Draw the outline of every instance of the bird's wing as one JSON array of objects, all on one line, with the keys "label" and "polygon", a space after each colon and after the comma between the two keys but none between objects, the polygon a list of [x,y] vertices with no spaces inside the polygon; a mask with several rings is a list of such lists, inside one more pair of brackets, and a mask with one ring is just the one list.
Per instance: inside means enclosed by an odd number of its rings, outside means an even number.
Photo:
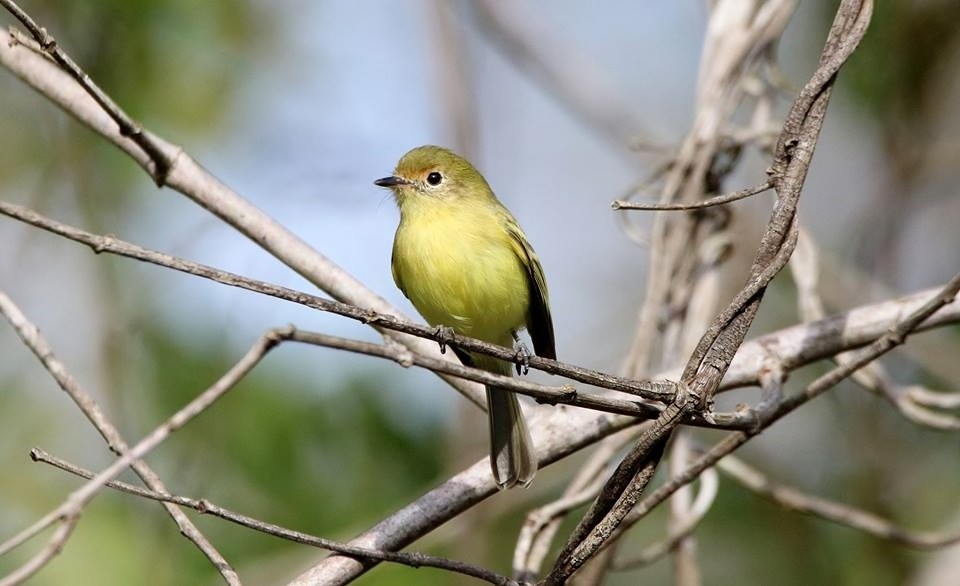
[{"label": "bird's wing", "polygon": [[554,332],[548,299],[547,287],[543,270],[536,254],[526,237],[512,216],[507,222],[507,231],[510,236],[511,242],[515,252],[526,270],[530,298],[526,326],[533,342],[535,353],[539,356],[552,359],[556,359]]},{"label": "bird's wing", "polygon": [[391,258],[391,272],[396,285],[409,300],[409,296],[403,283],[397,265],[397,251],[396,246],[393,247]]}]

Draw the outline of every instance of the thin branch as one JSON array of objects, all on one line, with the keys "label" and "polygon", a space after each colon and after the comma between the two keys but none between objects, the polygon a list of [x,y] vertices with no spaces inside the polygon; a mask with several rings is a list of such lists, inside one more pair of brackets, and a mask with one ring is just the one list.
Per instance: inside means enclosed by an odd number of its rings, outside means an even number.
[{"label": "thin branch", "polygon": [[669,211],[690,211],[708,208],[733,202],[765,192],[773,187],[773,181],[769,179],[757,185],[729,193],[691,202],[641,202],[629,200],[616,200],[611,203],[611,207],[615,210]]},{"label": "thin branch", "polygon": [[680,392],[674,402],[654,421],[622,460],[593,503],[572,532],[560,553],[554,566],[544,580],[545,585],[559,585],[564,583],[604,545],[636,503],[646,485],[652,477],[673,428],[686,411],[688,405],[695,401],[687,392]]},{"label": "thin branch", "polygon": [[[280,341],[289,335],[289,329],[276,329],[265,333],[232,368],[213,384],[111,464],[78,489],[71,493],[65,501],[50,513],[61,525],[42,550],[23,565],[0,580],[0,586],[11,586],[24,580],[40,569],[62,549],[87,503],[98,493],[105,483],[113,479],[135,461],[142,458],[172,434],[196,416],[201,413],[232,388]],[[4,545],[0,545],[0,551],[8,548]]]},{"label": "thin branch", "polygon": [[[456,346],[471,352],[477,352],[513,362],[518,360],[516,350],[459,335],[452,337],[436,328],[415,323],[369,309],[320,297],[225,271],[149,249],[109,236],[93,234],[46,217],[28,208],[0,200],[0,213],[7,216],[88,246],[96,253],[109,253],[142,261],[214,281],[223,284],[293,302],[310,308],[332,313],[382,328]],[[640,396],[651,401],[670,401],[673,395],[673,383],[665,380],[640,381],[530,355],[523,363],[532,368],[580,382]]]},{"label": "thin branch", "polygon": [[[139,497],[190,508],[202,514],[214,516],[247,528],[283,539],[335,552],[352,557],[397,563],[414,568],[431,567],[469,576],[494,584],[505,586],[518,586],[518,582],[478,566],[459,561],[417,552],[393,552],[357,547],[293,530],[256,519],[217,505],[205,499],[197,499],[169,494],[164,491],[148,490],[116,480],[105,483],[107,487]],[[51,465],[59,469],[83,478],[91,479],[95,476],[92,472],[55,457],[35,447],[30,453],[33,460]]]},{"label": "thin branch", "polygon": [[949,532],[934,532],[912,531],[901,527],[872,513],[847,505],[828,500],[773,481],[758,470],[733,456],[727,456],[718,462],[718,468],[743,486],[772,502],[788,509],[822,518],[826,520],[864,532],[879,538],[891,541],[912,548],[924,550],[936,549],[960,543],[960,530]]},{"label": "thin branch", "polygon": [[943,409],[956,409],[960,408],[960,393],[935,392],[922,387],[908,387],[906,392],[910,397],[911,401],[921,405]]},{"label": "thin branch", "polygon": [[415,354],[399,344],[379,344],[345,338],[314,332],[291,329],[287,339],[391,360],[405,367],[416,366],[436,372],[464,378],[487,385],[495,385],[534,398],[539,402],[553,405],[562,404],[645,419],[656,416],[661,412],[654,406],[638,402],[613,399],[580,392],[571,386],[553,387],[494,373],[477,368],[463,366],[452,362]]},{"label": "thin branch", "polygon": [[664,539],[648,546],[637,556],[628,559],[613,561],[612,569],[619,571],[635,569],[654,563],[671,552],[681,543],[696,530],[715,500],[718,490],[719,484],[716,472],[712,469],[708,469],[699,476],[700,484],[700,489],[689,511],[689,515],[683,519],[677,527],[671,529],[668,536]]},{"label": "thin branch", "polygon": [[624,522],[623,531],[640,520],[682,486],[688,484],[704,471],[788,414],[830,389],[860,368],[905,342],[908,335],[915,331],[917,326],[941,307],[953,301],[960,290],[960,274],[956,274],[941,290],[928,299],[924,304],[890,326],[887,332],[859,353],[854,361],[835,367],[809,384],[803,391],[782,401],[776,410],[767,415],[753,430],[730,433],[701,456],[682,473],[673,477],[640,501]]},{"label": "thin branch", "polygon": [[143,132],[141,125],[135,122],[104,92],[92,80],[59,46],[53,36],[44,28],[39,25],[24,11],[11,0],[0,0],[0,4],[19,20],[38,43],[42,51],[46,54],[74,79],[118,126],[120,136],[131,138],[150,158],[153,165],[148,169],[158,186],[163,186],[173,159],[163,146],[148,133]]},{"label": "thin branch", "polygon": [[[693,486],[689,485],[678,490],[671,498],[668,505],[667,532],[667,539],[646,547],[640,555],[655,559],[672,553],[671,561],[674,586],[702,586],[702,574],[697,555],[697,541],[693,534],[695,529],[712,504],[716,494],[717,481],[715,472],[708,470],[701,477],[700,498],[694,498]],[[672,475],[683,470],[693,458],[691,429],[677,429],[673,436],[667,457],[667,474]],[[616,569],[616,561],[619,553],[623,551],[623,540],[617,542],[595,557],[594,561],[607,558],[611,570]]]},{"label": "thin branch", "polygon": [[[167,141],[144,129],[129,138],[122,132],[115,121],[72,76],[45,56],[20,43],[9,32],[0,30],[0,63],[27,84],[66,112],[119,148],[152,176],[156,176],[155,159],[170,161],[164,177],[165,185],[181,193],[231,226],[310,282],[340,301],[406,320],[402,313],[307,243],[224,184],[178,146]],[[440,356],[436,345],[420,338],[386,330],[388,334],[419,353]],[[483,389],[478,385],[458,379],[448,381],[455,389],[477,405],[483,405]],[[139,144],[148,140],[151,146],[146,150]],[[158,149],[161,155],[155,156],[151,152]]]},{"label": "thin branch", "polygon": [[[880,361],[869,364],[855,373],[852,378],[860,386],[887,401],[906,419],[920,426],[942,431],[953,431],[960,430],[960,417],[936,411],[914,400],[915,395],[909,389],[895,383]],[[791,260],[791,270],[796,286],[801,318],[805,321],[821,320],[827,314],[818,290],[819,282],[819,255],[816,244],[810,236],[801,230],[800,238],[796,252]],[[851,359],[848,354],[842,353],[833,357],[834,362],[841,365]]]},{"label": "thin branch", "polygon": [[591,455],[585,464],[580,467],[561,497],[529,512],[520,531],[514,553],[514,574],[519,580],[534,581],[549,550],[553,539],[562,521],[570,512],[595,498],[604,482],[611,460],[627,441],[631,441],[638,429],[626,429],[619,433],[604,439]]},{"label": "thin branch", "polygon": [[[769,370],[769,360],[777,360],[786,373],[839,352],[864,346],[874,342],[898,324],[904,315],[914,314],[934,298],[939,298],[945,290],[941,287],[916,293],[902,298],[855,309],[820,322],[795,326],[748,341],[740,349],[721,388],[729,389],[758,384],[762,373]],[[402,548],[497,492],[489,471],[489,462],[483,459],[390,515],[351,541],[355,545],[388,549]],[[541,468],[558,459],[566,457],[583,447],[635,423],[635,419],[586,410],[572,410],[559,406],[541,413],[533,429]],[[344,584],[371,567],[346,558],[333,557],[322,560],[289,584],[296,586],[309,586],[322,579],[331,584]],[[687,484],[716,462],[701,457],[679,477],[673,478],[642,501],[625,522],[632,524],[672,494],[676,483]],[[960,299],[954,299],[926,318],[916,331],[960,322]],[[736,448],[748,437],[746,433],[731,434],[711,450],[718,452],[717,459]],[[658,377],[676,377],[678,372],[659,372]],[[636,511],[646,511],[635,518]]]},{"label": "thin branch", "polygon": [[[84,390],[61,362],[55,356],[51,347],[41,335],[38,329],[20,310],[4,292],[0,290],[0,312],[12,325],[25,345],[32,351],[60,387],[72,400],[102,436],[112,452],[120,456],[129,449],[128,445],[91,396]],[[190,520],[175,506],[165,503],[164,508],[177,524],[181,534],[195,544],[217,569],[228,584],[239,586],[240,582],[236,572],[219,552]],[[165,492],[164,485],[155,472],[142,460],[135,460],[131,467],[147,486],[158,492]]]}]

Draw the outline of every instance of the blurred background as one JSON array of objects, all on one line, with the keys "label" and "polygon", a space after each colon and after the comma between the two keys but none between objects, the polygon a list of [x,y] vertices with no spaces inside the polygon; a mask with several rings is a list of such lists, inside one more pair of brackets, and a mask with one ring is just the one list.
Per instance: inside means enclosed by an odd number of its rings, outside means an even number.
[{"label": "blurred background", "polygon": [[[608,203],[645,176],[682,137],[690,121],[707,6],[699,1],[590,4],[566,0],[496,4],[536,50],[575,73],[607,118],[586,116],[542,82],[474,2],[231,1],[25,0],[22,4],[131,116],[186,150],[217,176],[405,312],[417,315],[389,277],[390,248],[398,214],[387,193],[372,186],[408,148],[429,142],[450,146],[470,157],[526,229],[548,275],[561,360],[617,372],[629,345],[644,283],[646,250],[629,239]],[[344,541],[486,453],[486,419],[434,376],[328,350],[284,345],[224,399],[161,446],[148,459],[174,493],[206,498],[257,518]],[[823,295],[832,312],[940,284],[955,273],[960,242],[960,115],[960,5],[951,0],[878,3],[871,33],[841,74],[803,199],[802,218],[823,250]],[[87,248],[0,217],[0,286],[40,328],[68,368],[98,400],[129,441],[137,440],[221,375],[265,329],[285,324],[376,341],[375,333],[357,323],[125,259],[93,255]],[[130,160],[3,71],[0,75],[1,197],[64,222],[260,279],[312,292],[304,280],[184,197],[158,188]],[[873,511],[911,528],[960,527],[960,444],[956,436],[918,429],[854,385],[843,385],[759,438],[740,454],[778,479]],[[707,584],[935,584],[934,575],[960,553],[917,553],[826,522],[785,512],[727,481],[700,531],[699,555]],[[79,481],[27,459],[34,446],[94,470],[111,461],[102,441],[6,324],[0,327],[0,541],[56,506]],[[156,504],[106,492],[90,505],[64,552],[31,584],[133,584],[215,584],[219,577]],[[413,546],[508,571],[515,537],[525,511],[558,496],[578,459],[544,470],[530,489],[500,494]],[[209,519],[196,521],[250,584],[277,584],[296,575],[322,553]],[[957,390],[959,331],[953,328],[921,336],[886,361],[897,380]],[[802,1],[778,49],[786,81],[798,89],[815,66],[836,2]],[[736,205],[738,263],[748,262],[771,201],[765,195]],[[753,335],[797,322],[789,279],[775,281]],[[384,565],[359,580],[363,584],[457,584],[451,574]],[[769,160],[751,152],[725,189],[757,184]],[[644,570],[613,575],[612,584],[665,583],[671,566],[662,562]],[[625,546],[645,544],[663,533],[664,515],[653,515]],[[39,542],[0,559],[0,575],[22,563]],[[792,379],[791,389],[823,371],[813,366]],[[632,226],[642,231],[650,219],[632,215]]]}]

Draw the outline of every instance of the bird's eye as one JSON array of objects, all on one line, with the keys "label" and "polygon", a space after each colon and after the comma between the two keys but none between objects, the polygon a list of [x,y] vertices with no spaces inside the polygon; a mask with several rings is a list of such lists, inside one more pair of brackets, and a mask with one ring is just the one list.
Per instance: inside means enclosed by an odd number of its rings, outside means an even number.
[{"label": "bird's eye", "polygon": [[428,174],[426,179],[428,184],[435,186],[439,185],[442,181],[443,177],[439,172],[432,172]]}]

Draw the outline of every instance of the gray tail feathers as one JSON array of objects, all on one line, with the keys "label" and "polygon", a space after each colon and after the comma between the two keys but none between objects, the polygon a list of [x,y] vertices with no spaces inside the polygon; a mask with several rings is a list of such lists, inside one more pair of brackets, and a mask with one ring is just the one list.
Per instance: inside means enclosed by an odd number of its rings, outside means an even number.
[{"label": "gray tail feathers", "polygon": [[493,474],[499,488],[504,490],[518,484],[526,486],[532,481],[537,469],[537,460],[533,449],[531,437],[518,401],[515,394],[501,388],[488,386],[487,391],[488,412],[491,446],[491,454],[490,458]]}]

